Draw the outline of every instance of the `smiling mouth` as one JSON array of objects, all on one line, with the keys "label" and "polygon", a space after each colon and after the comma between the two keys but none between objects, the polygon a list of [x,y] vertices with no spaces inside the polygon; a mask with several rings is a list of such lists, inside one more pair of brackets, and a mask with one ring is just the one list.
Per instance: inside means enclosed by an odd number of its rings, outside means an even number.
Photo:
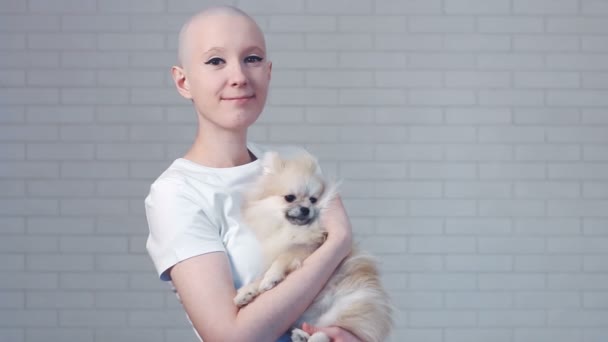
[{"label": "smiling mouth", "polygon": [[255,98],[255,95],[251,95],[249,96],[232,97],[228,97],[222,98],[222,100],[231,101],[244,101]]}]

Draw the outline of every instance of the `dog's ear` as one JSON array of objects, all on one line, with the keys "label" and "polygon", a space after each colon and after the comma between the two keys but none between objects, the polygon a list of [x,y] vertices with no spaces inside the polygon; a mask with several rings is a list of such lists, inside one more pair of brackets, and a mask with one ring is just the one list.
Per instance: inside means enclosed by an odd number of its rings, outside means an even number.
[{"label": "dog's ear", "polygon": [[269,151],[264,154],[263,161],[263,174],[267,175],[268,174],[275,174],[283,168],[284,164],[283,160],[282,160],[277,152],[273,151]]}]

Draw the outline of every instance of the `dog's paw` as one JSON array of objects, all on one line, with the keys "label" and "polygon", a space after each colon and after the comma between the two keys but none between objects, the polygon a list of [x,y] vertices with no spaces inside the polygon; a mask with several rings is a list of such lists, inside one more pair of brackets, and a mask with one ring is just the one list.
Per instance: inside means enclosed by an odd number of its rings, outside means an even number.
[{"label": "dog's paw", "polygon": [[292,331],[291,338],[292,342],[307,342],[310,337],[310,335],[303,330],[296,328],[295,327]]},{"label": "dog's paw", "polygon": [[259,289],[262,293],[263,292],[267,291],[273,288],[284,279],[284,274],[277,272],[267,272],[264,277],[260,283]]},{"label": "dog's paw", "polygon": [[252,302],[255,297],[259,294],[256,288],[252,286],[244,286],[237,291],[237,295],[235,296],[233,300],[235,305],[240,308],[245,306],[251,302]]}]

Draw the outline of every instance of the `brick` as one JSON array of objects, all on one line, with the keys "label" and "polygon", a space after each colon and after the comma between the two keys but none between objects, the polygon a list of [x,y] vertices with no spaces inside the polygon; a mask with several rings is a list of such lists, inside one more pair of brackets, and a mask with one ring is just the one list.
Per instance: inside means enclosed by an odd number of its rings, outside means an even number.
[{"label": "brick", "polygon": [[545,289],[545,277],[541,274],[526,274],[504,273],[490,273],[486,274],[479,274],[478,279],[479,287],[475,289],[483,290],[540,290]]},{"label": "brick", "polygon": [[535,341],[542,342],[549,342],[561,340],[576,342],[582,342],[580,331],[566,328],[524,328],[515,330],[515,342]]},{"label": "brick", "polygon": [[516,108],[514,111],[514,121],[516,124],[531,125],[535,125],[550,124],[554,126],[561,125],[572,125],[580,123],[581,119],[580,120],[581,115],[577,109],[565,108],[549,108],[546,107],[542,108]]},{"label": "brick", "polygon": [[369,89],[340,89],[338,92],[338,103],[348,105],[404,105],[407,101],[406,93],[400,89],[379,89],[371,88]]},{"label": "brick", "polygon": [[596,216],[603,217],[608,215],[608,201],[604,200],[603,201],[581,200],[554,200],[547,203],[547,214],[550,216],[562,217],[579,216]]},{"label": "brick", "polygon": [[608,73],[604,72],[583,72],[581,77],[582,79],[582,88],[608,88]]},{"label": "brick", "polygon": [[520,36],[514,37],[513,44],[513,50],[516,51],[559,51],[563,52],[568,51],[579,51],[579,38],[575,36],[561,35],[527,35],[525,36]]},{"label": "brick", "polygon": [[395,293],[390,297],[395,301],[395,305],[400,308],[408,308],[408,310],[417,309],[438,309],[442,308],[442,297],[440,293],[434,292],[399,292]]},{"label": "brick", "polygon": [[0,86],[5,87],[14,87],[25,86],[26,81],[25,72],[21,70],[0,70]]},{"label": "brick", "polygon": [[66,327],[111,327],[118,328],[127,326],[127,313],[122,311],[114,310],[72,310],[68,311],[59,311],[59,325]]},{"label": "brick", "polygon": [[455,17],[433,16],[413,16],[408,24],[409,30],[411,32],[435,32],[439,33],[450,32],[474,32],[475,22],[473,17]]},{"label": "brick", "polygon": [[509,330],[505,329],[488,329],[484,328],[466,329],[457,329],[445,329],[445,342],[457,342],[480,341],[507,342],[511,342],[512,340],[513,332]]},{"label": "brick", "polygon": [[63,0],[55,1],[52,3],[42,0],[32,0],[28,2],[29,4],[29,10],[33,12],[50,12],[67,13],[88,12],[92,12],[96,11],[96,0],[85,0],[81,1],[77,0]]},{"label": "brick", "polygon": [[101,274],[98,272],[89,273],[83,272],[77,273],[65,273],[61,274],[59,280],[60,288],[66,290],[116,290],[120,289],[123,290],[128,288],[129,275],[124,273],[115,273],[105,272]]},{"label": "brick", "polygon": [[[0,308],[5,309],[25,309],[25,296],[23,292],[9,291],[2,291],[0,294]],[[0,332],[0,338],[2,335]]]},{"label": "brick", "polygon": [[338,90],[330,89],[295,88],[288,89],[275,90],[273,94],[268,100],[271,105],[290,106],[305,105],[319,105],[323,106],[330,105],[334,105],[338,103]]},{"label": "brick", "polygon": [[561,310],[559,311],[552,311],[547,313],[547,326],[564,327],[605,327],[608,322],[608,312],[593,310],[595,311],[574,310]]},{"label": "brick", "polygon": [[393,163],[389,162],[369,164],[369,163],[346,162],[342,163],[341,176],[347,179],[374,179],[378,180],[387,179],[401,179],[405,177],[406,173],[406,165],[403,163]]},{"label": "brick", "polygon": [[580,295],[575,292],[554,291],[538,292],[533,292],[525,291],[525,292],[514,293],[514,303],[515,307],[523,309],[560,309],[577,308],[581,307],[581,302]]},{"label": "brick", "polygon": [[127,328],[122,328],[118,330],[110,328],[99,328],[94,330],[96,341],[130,342],[133,341],[164,342],[166,337],[168,340],[181,341],[187,341],[196,342],[197,338],[192,328],[188,329],[184,329],[184,334],[180,336],[175,334],[172,335],[169,329],[156,329],[150,328],[141,329]]},{"label": "brick", "polygon": [[56,289],[58,286],[58,278],[57,274],[51,273],[41,273],[19,272],[12,272],[8,273],[0,273],[0,289],[15,290],[48,289]]},{"label": "brick", "polygon": [[359,16],[355,15],[351,16],[338,16],[338,31],[349,32],[402,32],[406,31],[407,25],[407,20],[405,16],[387,15],[386,16],[377,14],[372,16]]},{"label": "brick", "polygon": [[440,235],[442,231],[442,226],[441,219],[425,218],[410,218],[406,219],[402,218],[378,218],[376,224],[378,233],[393,235]]},{"label": "brick", "polygon": [[161,0],[154,0],[150,1],[146,0],[130,0],[126,1],[114,0],[103,0],[105,1],[98,3],[99,11],[103,13],[150,13],[163,12],[165,9],[165,2]]},{"label": "brick", "polygon": [[[426,182],[422,181],[404,182],[399,182],[391,181],[389,182],[374,182],[374,188],[373,193],[380,198],[441,198],[441,187],[439,182]],[[368,192],[365,197],[369,196]]]},{"label": "brick", "polygon": [[0,327],[52,327],[57,325],[57,312],[46,310],[17,310],[14,309],[10,310],[0,310]]},{"label": "brick", "polygon": [[512,70],[523,70],[538,69],[544,67],[543,57],[540,53],[535,54],[527,53],[512,53],[506,54],[488,53],[477,54],[476,65],[480,70],[489,69]]},{"label": "brick", "polygon": [[27,145],[27,160],[56,160],[60,161],[67,160],[65,161],[78,160],[92,160],[94,157],[94,146],[91,144],[76,144],[72,143],[68,144],[37,144],[33,143]]},{"label": "brick", "polygon": [[513,161],[513,147],[505,144],[490,144],[486,145],[466,144],[458,144],[452,145],[445,146],[445,159],[449,161]]},{"label": "brick", "polygon": [[581,224],[577,219],[557,218],[522,218],[514,220],[515,235],[528,236],[565,235],[569,236],[574,235],[579,235],[581,231]]},{"label": "brick", "polygon": [[37,291],[28,293],[26,297],[26,302],[27,308],[38,309],[69,309],[88,308],[92,308],[95,306],[94,295],[90,293],[78,291],[79,292],[53,291]]},{"label": "brick", "polygon": [[422,87],[440,87],[442,83],[442,78],[440,72],[428,71],[376,71],[374,74],[375,85],[381,87],[405,87],[409,88]]},{"label": "brick", "polygon": [[305,35],[305,45],[307,49],[314,50],[337,50],[341,51],[369,49],[373,47],[373,38],[371,34],[355,33],[309,33]]},{"label": "brick", "polygon": [[61,199],[61,215],[74,216],[101,215],[119,215],[128,213],[127,205],[125,200],[107,199]]},{"label": "brick", "polygon": [[410,209],[412,216],[422,216],[431,217],[435,216],[439,217],[452,216],[474,216],[476,213],[476,206],[474,201],[470,200],[452,200],[448,199],[444,200],[430,200],[413,200],[410,204]]},{"label": "brick", "polygon": [[582,237],[578,238],[570,237],[551,237],[547,239],[547,251],[553,253],[587,254],[608,253],[608,238],[588,237]]},{"label": "brick", "polygon": [[[389,52],[360,52],[356,54],[348,53],[349,54],[338,53],[337,67],[338,66],[342,68],[365,69],[387,69],[391,70],[406,67],[406,57],[403,53]],[[333,59],[328,58],[322,62],[325,67],[331,66]],[[377,62],[382,60],[382,63]]]},{"label": "brick", "polygon": [[580,88],[579,74],[574,72],[523,72],[521,73],[515,73],[514,78],[514,83],[517,88],[543,88],[545,89],[549,88]]},{"label": "brick", "polygon": [[77,218],[55,217],[46,217],[42,218],[32,217],[27,218],[27,231],[29,234],[50,235],[58,235],[60,236],[65,234],[74,235],[79,235],[92,234],[94,230],[94,225],[95,223],[93,218]]},{"label": "brick", "polygon": [[[0,197],[21,197],[25,196],[25,182],[21,181],[8,181],[0,180]],[[0,151],[1,153],[1,148]]]},{"label": "brick", "polygon": [[436,51],[442,48],[443,42],[442,36],[437,34],[427,34],[423,33],[409,34],[379,33],[374,36],[374,47],[379,50],[398,51]]},{"label": "brick", "polygon": [[507,143],[544,142],[545,136],[545,129],[540,127],[529,127],[507,126],[487,126],[485,127],[480,127],[478,130],[479,141],[484,143],[492,142]]},{"label": "brick", "polygon": [[113,144],[96,144],[96,157],[100,160],[158,160],[163,158],[164,154],[164,149],[162,145],[158,144],[141,144],[143,143],[135,144],[132,143],[128,144],[122,144],[117,143]]},{"label": "brick", "polygon": [[516,182],[514,190],[514,197],[517,198],[544,199],[552,199],[563,198],[567,199],[578,198],[580,197],[580,186],[578,183],[568,182]]},{"label": "brick", "polygon": [[537,33],[545,31],[542,17],[522,16],[495,16],[486,15],[477,17],[477,27],[479,32],[488,33]]},{"label": "brick", "polygon": [[[445,257],[446,270],[450,271],[473,272],[507,272],[513,270],[513,257],[504,255],[481,255],[449,255]],[[464,300],[458,304],[450,306],[449,296],[448,295],[446,307],[459,308],[497,307],[492,303],[497,294],[491,295],[480,293],[475,295],[476,300],[471,302]],[[508,298],[500,295],[498,307],[511,307],[511,298],[509,294]],[[465,297],[470,299],[470,295]],[[491,300],[483,300],[483,298],[489,299]]]},{"label": "brick", "polygon": [[400,160],[425,161],[437,161],[442,159],[442,152],[439,146],[428,144],[375,144],[375,151],[376,159],[386,161],[394,160],[398,157]]},{"label": "brick", "polygon": [[511,86],[511,77],[508,72],[492,71],[445,71],[445,83],[447,87],[475,87],[503,88]]},{"label": "brick", "polygon": [[52,341],[69,341],[92,342],[94,341],[94,331],[87,329],[61,328],[48,327],[50,328],[43,328],[27,329],[26,334],[27,341],[33,342]]},{"label": "brick", "polygon": [[525,106],[539,106],[544,104],[545,98],[543,91],[529,90],[480,90],[478,94],[479,103],[482,105],[502,105]]},{"label": "brick", "polygon": [[[307,108],[302,111],[291,109],[291,110],[287,107],[278,109],[275,117],[274,114],[271,121],[273,123],[280,123],[280,116],[289,115],[290,111],[296,112],[291,116],[300,118],[303,111],[306,122],[316,124],[342,124],[346,123],[355,124],[370,124],[374,122],[374,110],[370,108],[360,107],[321,107]],[[269,112],[265,112],[263,117],[268,117]],[[281,112],[279,116],[279,111]]]},{"label": "brick", "polygon": [[584,293],[583,298],[584,307],[587,308],[604,309],[608,307],[608,296],[604,293]]},{"label": "brick", "polygon": [[493,0],[489,1],[475,0],[446,0],[444,3],[444,9],[446,13],[451,14],[505,14],[510,12],[510,1],[502,0]]},{"label": "brick", "polygon": [[444,49],[451,51],[464,51],[468,52],[473,51],[507,51],[511,50],[511,38],[507,36],[476,34],[446,34],[444,39]]},{"label": "brick", "polygon": [[63,88],[61,91],[61,104],[124,104],[128,102],[128,89],[97,88],[92,88],[86,89],[82,88],[78,89],[74,88]]},{"label": "brick", "polygon": [[572,273],[563,273],[561,274],[551,274],[547,275],[547,288],[554,290],[604,290],[608,289],[608,276],[604,274],[594,274]]},{"label": "brick", "polygon": [[385,124],[388,123],[395,124],[399,123],[404,124],[417,124],[421,125],[430,124],[437,124],[442,122],[442,112],[437,108],[408,106],[407,108],[399,107],[378,107],[375,111],[376,122]]},{"label": "brick", "polygon": [[480,237],[478,240],[478,247],[479,253],[488,254],[541,254],[545,252],[545,239],[538,237]]},{"label": "brick", "polygon": [[474,252],[476,248],[474,239],[466,237],[411,237],[409,240],[409,250],[413,253],[443,253],[458,254]]},{"label": "brick", "polygon": [[279,16],[274,16],[270,18],[269,27],[269,32],[331,32],[336,30],[337,26],[337,22],[335,17],[331,16],[318,15],[314,16],[292,16],[283,15]]},{"label": "brick", "polygon": [[504,199],[512,197],[511,190],[511,185],[506,182],[477,182],[473,181],[469,182],[461,182],[449,181],[444,183],[444,192],[446,198],[486,199]]},{"label": "brick", "polygon": [[[4,15],[0,15],[0,31],[7,32],[48,32],[59,31],[60,27],[60,17],[57,15],[38,15],[30,13],[26,15],[16,14]],[[25,7],[26,3],[18,0],[14,0],[13,2]],[[2,5],[10,3],[5,1]],[[0,8],[0,13],[5,12]],[[17,11],[13,12],[17,14]]]},{"label": "brick", "polygon": [[424,311],[409,311],[409,324],[413,327],[472,327],[476,325],[476,313],[472,311],[454,310],[426,310]]},{"label": "brick", "polygon": [[446,219],[445,228],[446,235],[475,235],[483,236],[508,235],[512,231],[510,219],[504,218],[450,218],[452,217]]},{"label": "brick", "polygon": [[126,309],[130,310],[147,309],[163,309],[164,305],[164,299],[153,292],[134,293],[132,292],[117,292],[113,291],[111,292],[100,292],[95,294],[95,300],[97,304],[97,307],[105,309]]},{"label": "brick", "polygon": [[476,134],[474,127],[435,127],[415,126],[411,126],[410,131],[411,141],[414,142],[441,143],[453,143],[474,142]]},{"label": "brick", "polygon": [[8,200],[4,199],[0,199],[0,215],[54,215],[58,214],[58,204],[56,199],[34,199],[26,198],[24,199],[12,199]]},{"label": "brick", "polygon": [[0,227],[3,227],[0,230],[0,234],[21,234],[25,232],[25,219],[20,217],[0,216]]},{"label": "brick", "polygon": [[96,32],[129,31],[129,19],[127,16],[113,15],[66,15],[61,17],[61,27],[63,31],[71,32]]},{"label": "brick", "polygon": [[528,256],[515,256],[515,271],[520,272],[574,272],[582,270],[582,258],[575,256],[560,256],[552,255],[548,256],[544,255],[532,255]]},{"label": "brick", "polygon": [[435,53],[429,52],[427,53],[414,53],[408,54],[408,67],[415,69],[468,69],[476,67],[476,59],[474,54],[470,53],[459,53],[451,52]]},{"label": "brick", "polygon": [[[547,55],[546,66],[551,69],[573,71],[593,71],[608,70],[608,63],[606,59],[608,54],[576,54],[572,53],[564,54],[555,54]],[[588,91],[581,91],[577,92],[571,92],[575,94],[581,94],[593,93]],[[552,104],[552,102],[548,102],[548,104]]]},{"label": "brick", "polygon": [[41,272],[50,271],[92,271],[94,267],[93,256],[87,255],[80,255],[76,256],[72,255],[28,255],[26,261],[26,267],[28,271],[43,271]]},{"label": "brick", "polygon": [[579,7],[579,1],[575,0],[514,0],[513,5],[513,12],[517,14],[574,14],[578,13]]},{"label": "brick", "polygon": [[25,12],[28,4],[21,1],[15,0],[10,0],[2,3],[0,7],[0,13],[12,13]]},{"label": "brick", "polygon": [[88,68],[86,69],[94,68],[111,68],[128,67],[130,55],[126,52],[103,52],[99,51],[93,52],[78,51],[80,52],[70,51],[63,51],[61,54],[61,66],[65,68]]},{"label": "brick", "polygon": [[440,0],[383,0],[381,1],[377,1],[375,5],[375,12],[379,14],[404,14],[408,15],[417,14],[432,14],[441,13],[441,9],[442,5]]},{"label": "brick", "polygon": [[483,315],[480,314],[478,324],[482,327],[544,327],[545,323],[545,312],[541,311],[525,310],[512,310],[490,311],[484,311]]},{"label": "brick", "polygon": [[188,327],[190,324],[183,314],[183,310],[182,308],[174,310],[167,310],[159,312],[156,312],[148,310],[134,310],[128,312],[128,325],[132,327]]},{"label": "brick", "polygon": [[515,180],[513,179],[526,180],[534,179],[536,180],[545,178],[545,166],[538,164],[514,163],[488,163],[479,166],[479,178],[482,180]]},{"label": "brick", "polygon": [[[25,259],[24,255],[14,254],[0,254],[1,258],[0,259],[0,271],[25,271]],[[2,298],[2,294],[0,291],[0,298]],[[0,304],[1,306],[5,304]]]},{"label": "brick", "polygon": [[416,162],[409,165],[410,177],[414,179],[439,179],[443,180],[466,179],[476,179],[477,173],[475,165],[471,163],[457,163],[453,162],[449,163],[437,162],[428,163],[424,162]]},{"label": "brick", "polygon": [[589,198],[600,199],[608,197],[608,183],[592,182],[588,182],[583,184],[582,195],[583,198]]},{"label": "brick", "polygon": [[96,38],[94,34],[84,33],[64,33],[60,34],[50,33],[33,33],[28,35],[28,48],[35,50],[58,50],[62,51],[77,50],[94,50],[96,47]]},{"label": "brick", "polygon": [[[29,123],[41,124],[50,123],[58,124],[59,123],[79,123],[92,122],[94,115],[94,108],[91,106],[28,106],[26,110],[26,118]],[[67,128],[65,127],[60,127],[60,130]]]},{"label": "brick", "polygon": [[5,143],[0,146],[0,160],[21,160],[25,159],[25,150],[26,144],[17,144]]},{"label": "brick", "polygon": [[124,162],[66,162],[61,164],[61,173],[62,177],[77,179],[103,179],[126,178],[128,174],[128,163]]},{"label": "brick", "polygon": [[608,141],[608,137],[605,133],[605,127],[577,126],[572,126],[570,127],[550,127],[546,129],[547,141],[551,143],[558,142],[594,143],[604,143]]}]

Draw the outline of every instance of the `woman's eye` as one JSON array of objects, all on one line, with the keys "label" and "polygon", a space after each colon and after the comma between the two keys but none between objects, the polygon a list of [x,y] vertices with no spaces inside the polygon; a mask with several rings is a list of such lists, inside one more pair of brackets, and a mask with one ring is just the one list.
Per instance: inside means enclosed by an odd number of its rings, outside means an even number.
[{"label": "woman's eye", "polygon": [[251,55],[246,57],[245,60],[246,63],[257,63],[262,61],[263,59],[264,58],[255,55]]},{"label": "woman's eye", "polygon": [[315,197],[310,197],[309,199],[312,204],[313,202],[313,204],[317,202],[317,198]]},{"label": "woman's eye", "polygon": [[204,64],[212,65],[216,66],[221,64],[225,62],[222,58],[216,57],[210,59]]},{"label": "woman's eye", "polygon": [[284,197],[286,201],[291,203],[292,202],[296,199],[296,196],[291,194],[289,195],[287,195]]}]

